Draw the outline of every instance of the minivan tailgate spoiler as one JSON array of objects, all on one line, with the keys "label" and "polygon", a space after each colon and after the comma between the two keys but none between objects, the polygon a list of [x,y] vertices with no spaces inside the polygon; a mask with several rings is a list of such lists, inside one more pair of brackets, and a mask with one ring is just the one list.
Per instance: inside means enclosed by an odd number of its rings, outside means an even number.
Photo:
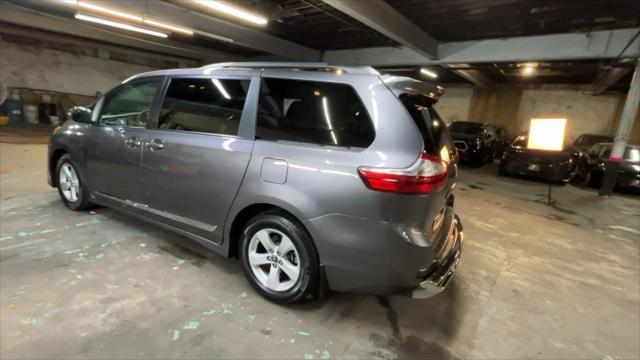
[{"label": "minivan tailgate spoiler", "polygon": [[418,96],[426,98],[429,102],[433,103],[437,102],[444,92],[444,88],[435,84],[421,81],[407,77],[402,77],[385,74],[380,76],[381,81],[390,89],[395,96],[399,97],[402,95],[406,95],[414,97]]}]

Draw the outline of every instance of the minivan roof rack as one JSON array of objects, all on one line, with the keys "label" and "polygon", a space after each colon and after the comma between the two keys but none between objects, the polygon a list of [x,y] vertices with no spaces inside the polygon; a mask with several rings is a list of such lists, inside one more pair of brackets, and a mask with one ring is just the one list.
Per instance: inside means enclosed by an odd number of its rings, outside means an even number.
[{"label": "minivan roof rack", "polygon": [[225,63],[218,63],[202,66],[203,69],[243,68],[259,69],[261,68],[299,70],[318,71],[329,71],[331,72],[339,70],[349,74],[358,74],[379,75],[379,72],[370,66],[360,66],[356,65],[352,66],[348,65],[337,65],[321,62],[229,62]]}]

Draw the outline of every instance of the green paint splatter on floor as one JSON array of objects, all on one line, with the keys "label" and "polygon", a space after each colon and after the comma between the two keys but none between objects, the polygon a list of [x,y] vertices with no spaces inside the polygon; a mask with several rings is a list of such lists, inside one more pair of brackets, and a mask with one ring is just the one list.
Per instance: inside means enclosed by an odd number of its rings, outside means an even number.
[{"label": "green paint splatter on floor", "polygon": [[0,236],[0,241],[3,241],[13,239],[13,236],[2,236],[1,238]]},{"label": "green paint splatter on floor", "polygon": [[206,315],[207,316],[212,315],[217,313],[219,311],[216,309],[211,309],[211,310],[203,312],[202,315]]},{"label": "green paint splatter on floor", "polygon": [[176,261],[176,264],[181,265],[185,263],[185,260],[181,259],[180,259]]},{"label": "green paint splatter on floor", "polygon": [[173,334],[172,341],[177,341],[180,337],[180,330],[173,330]]},{"label": "green paint splatter on floor", "polygon": [[239,296],[239,298],[247,298],[248,294],[246,292],[242,292]]},{"label": "green paint splatter on floor", "polygon": [[40,231],[40,234],[44,234],[56,232],[58,230],[54,229],[48,229]]},{"label": "green paint splatter on floor", "polygon": [[303,336],[310,336],[310,333],[303,331],[298,331],[298,335]]},{"label": "green paint splatter on floor", "polygon": [[324,350],[322,354],[322,359],[330,359],[330,352],[326,350]]},{"label": "green paint splatter on floor", "polygon": [[80,252],[81,250],[79,247],[78,249],[68,250],[63,253],[67,254],[72,254]]},{"label": "green paint splatter on floor", "polygon": [[32,236],[31,235],[35,233],[35,231],[31,232],[20,232],[19,231],[18,236],[25,238],[24,237]]},{"label": "green paint splatter on floor", "polygon": [[22,324],[27,325],[33,325],[38,323],[38,320],[30,316],[22,320]]},{"label": "green paint splatter on floor", "polygon": [[95,258],[96,259],[98,260],[104,257],[104,254],[100,253],[96,255]]},{"label": "green paint splatter on floor", "polygon": [[185,330],[196,330],[200,325],[201,324],[197,321],[192,321],[185,323],[182,329]]},{"label": "green paint splatter on floor", "polygon": [[247,318],[249,322],[253,322],[256,318],[257,316],[253,314],[250,314],[245,317]]},{"label": "green paint splatter on floor", "polygon": [[313,358],[315,357],[311,354],[309,354],[305,353],[304,355],[304,359],[307,360],[315,359]]}]

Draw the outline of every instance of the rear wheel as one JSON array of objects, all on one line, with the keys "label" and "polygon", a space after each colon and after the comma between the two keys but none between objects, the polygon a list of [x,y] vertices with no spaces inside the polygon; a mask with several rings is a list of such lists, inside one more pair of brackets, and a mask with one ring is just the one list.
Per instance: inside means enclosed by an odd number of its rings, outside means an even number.
[{"label": "rear wheel", "polygon": [[65,205],[70,209],[78,211],[90,208],[92,204],[90,202],[88,192],[76,168],[68,155],[64,155],[57,161],[56,171],[57,187],[61,198]]},{"label": "rear wheel", "polygon": [[245,275],[252,286],[265,297],[275,302],[282,303],[292,303],[302,301],[315,295],[318,284],[319,263],[317,252],[311,239],[301,224],[288,216],[278,213],[264,213],[258,215],[250,220],[244,229],[241,246],[241,259]]}]

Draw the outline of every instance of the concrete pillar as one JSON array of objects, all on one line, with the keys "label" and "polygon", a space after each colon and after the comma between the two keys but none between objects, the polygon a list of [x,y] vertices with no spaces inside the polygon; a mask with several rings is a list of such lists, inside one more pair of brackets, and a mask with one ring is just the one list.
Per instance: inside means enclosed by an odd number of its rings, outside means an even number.
[{"label": "concrete pillar", "polygon": [[627,142],[632,128],[637,115],[640,104],[640,58],[638,58],[628,94],[625,103],[624,109],[621,117],[609,160],[606,169],[601,187],[599,191],[599,195],[611,195],[613,189],[616,183],[618,171],[623,158]]}]

